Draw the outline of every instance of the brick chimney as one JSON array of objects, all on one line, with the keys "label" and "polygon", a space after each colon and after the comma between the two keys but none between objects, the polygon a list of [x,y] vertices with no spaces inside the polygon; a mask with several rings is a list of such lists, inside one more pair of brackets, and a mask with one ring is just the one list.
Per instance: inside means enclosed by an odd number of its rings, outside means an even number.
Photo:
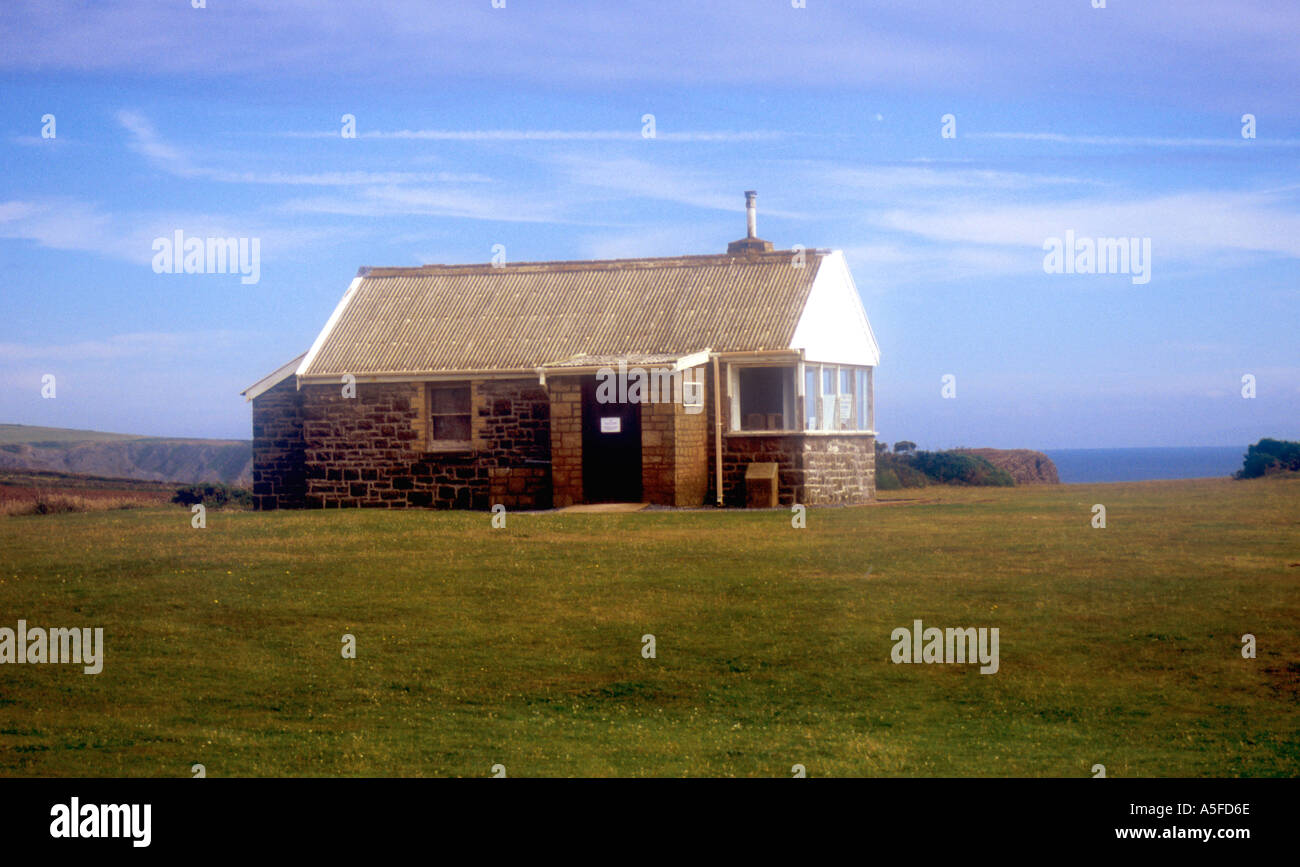
[{"label": "brick chimney", "polygon": [[746,201],[747,223],[747,236],[742,239],[729,243],[727,250],[728,255],[735,255],[753,253],[770,252],[774,249],[772,242],[758,238],[756,232],[756,191],[745,191]]}]

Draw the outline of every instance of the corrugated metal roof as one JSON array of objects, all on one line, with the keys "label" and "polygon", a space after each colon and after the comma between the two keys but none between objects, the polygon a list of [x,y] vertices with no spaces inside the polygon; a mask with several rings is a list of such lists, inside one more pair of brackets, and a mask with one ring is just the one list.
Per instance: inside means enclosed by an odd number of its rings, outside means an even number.
[{"label": "corrugated metal roof", "polygon": [[531,369],[578,355],[686,354],[708,347],[720,352],[788,349],[824,251],[804,252],[803,267],[795,267],[793,250],[758,254],[591,261],[362,269],[350,300],[310,361],[303,376],[384,375]]},{"label": "corrugated metal roof", "polygon": [[630,366],[641,365],[659,365],[675,363],[682,356],[677,353],[666,354],[660,353],[643,354],[639,353],[628,353],[611,355],[595,355],[581,354],[559,361],[551,362],[543,366],[548,369],[559,369],[604,366],[615,366],[621,362]]}]

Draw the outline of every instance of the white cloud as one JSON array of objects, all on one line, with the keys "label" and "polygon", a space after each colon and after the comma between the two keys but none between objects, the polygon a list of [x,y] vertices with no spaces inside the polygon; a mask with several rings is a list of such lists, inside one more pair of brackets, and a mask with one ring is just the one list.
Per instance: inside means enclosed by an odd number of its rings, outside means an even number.
[{"label": "white cloud", "polygon": [[1266,137],[1248,140],[1241,137],[1239,128],[1231,128],[1222,138],[1189,137],[1084,135],[1044,132],[975,132],[966,134],[969,138],[980,139],[1026,141],[1053,143],[1127,147],[1211,148],[1220,147],[1300,147],[1300,139],[1270,139]]},{"label": "white cloud", "polygon": [[1262,193],[1212,192],[1191,192],[1136,199],[1102,199],[1021,205],[993,205],[970,201],[958,202],[949,207],[895,208],[880,214],[876,221],[880,226],[938,241],[994,245],[1031,246],[1040,250],[1046,237],[1060,237],[1071,228],[1079,237],[1152,237],[1154,256],[1173,255],[1196,258],[1223,251],[1250,251],[1300,257],[1300,213],[1284,206],[1278,197]]},{"label": "white cloud", "polygon": [[144,156],[157,168],[179,177],[200,179],[236,184],[332,186],[352,186],[370,184],[430,183],[480,183],[490,181],[489,177],[476,173],[384,171],[325,171],[319,172],[233,171],[197,166],[190,155],[162,138],[143,114],[124,110],[117,113],[118,122],[128,131],[128,145],[136,152]]},{"label": "white cloud", "polygon": [[116,113],[117,120],[129,133],[128,146],[168,172],[183,177],[193,176],[199,174],[183,153],[178,149],[162,140],[149,120],[138,112],[123,110]]},{"label": "white cloud", "polygon": [[973,168],[963,165],[928,165],[814,166],[809,173],[810,179],[825,185],[828,192],[840,192],[857,196],[868,192],[906,190],[909,194],[950,189],[1013,190],[1074,185],[1098,185],[1098,180],[1070,176],[1044,175],[1022,172]]},{"label": "white cloud", "polygon": [[[776,140],[799,134],[782,131],[661,131],[657,129],[653,139],[645,139],[638,124],[637,129],[617,130],[502,129],[457,130],[433,129],[380,131],[375,130],[357,132],[358,139],[415,140],[473,142],[555,141],[562,142],[620,141],[717,142],[742,142]],[[329,139],[340,137],[338,130],[325,131],[287,131],[275,135],[292,138]]]},{"label": "white cloud", "polygon": [[247,336],[241,332],[214,330],[187,332],[141,332],[117,334],[101,339],[59,344],[0,343],[0,362],[8,363],[41,360],[64,363],[116,360],[131,358],[160,358],[192,350],[197,347],[206,348],[233,343]]},{"label": "white cloud", "polygon": [[[615,194],[620,201],[634,198],[662,200],[704,209],[732,212],[744,212],[744,200],[740,194],[747,182],[739,177],[728,177],[716,171],[659,164],[636,158],[603,158],[593,155],[567,155],[551,161],[567,182]],[[763,207],[760,194],[760,216],[765,215],[796,219],[807,218],[801,213]]]},{"label": "white cloud", "polygon": [[396,80],[514,83],[521,81],[606,86],[630,82],[801,87],[884,87],[904,91],[944,89],[967,93],[1042,93],[1153,96],[1196,108],[1238,106],[1244,93],[1256,103],[1239,111],[1288,107],[1293,93],[1277,84],[1295,78],[1297,11],[1291,3],[1237,0],[1226,13],[1222,0],[1155,0],[1094,10],[1085,2],[1056,4],[1045,14],[1041,0],[1003,0],[995,4],[954,4],[949,0],[878,0],[867,16],[854,4],[819,3],[793,10],[788,3],[759,4],[744,1],[659,0],[650,11],[636,4],[519,3],[501,10],[484,3],[441,4],[434,14],[423,0],[373,0],[361,6],[333,5],[324,13],[315,0],[282,0],[274,4],[223,4],[219,14],[177,3],[124,0],[110,4],[12,0],[0,6],[0,68],[42,74],[70,71],[195,78],[318,77],[372,86]]},{"label": "white cloud", "polygon": [[150,264],[153,257],[153,240],[162,237],[171,238],[177,229],[192,237],[216,237],[259,238],[262,258],[294,255],[346,234],[355,235],[355,230],[276,225],[261,218],[188,212],[117,214],[104,211],[94,204],[70,198],[54,198],[38,201],[0,201],[0,238],[31,241],[50,249],[83,251],[142,265]]},{"label": "white cloud", "polygon": [[560,202],[552,197],[521,192],[471,191],[442,188],[407,187],[391,185],[359,188],[344,196],[320,196],[291,199],[281,206],[282,211],[289,213],[358,217],[433,216],[508,222],[573,222],[566,217]]}]

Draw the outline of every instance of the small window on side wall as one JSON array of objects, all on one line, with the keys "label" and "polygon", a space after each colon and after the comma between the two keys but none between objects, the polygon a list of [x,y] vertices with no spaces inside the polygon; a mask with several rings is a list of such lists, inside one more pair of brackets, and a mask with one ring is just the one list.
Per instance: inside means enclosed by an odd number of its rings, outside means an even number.
[{"label": "small window on side wall", "polygon": [[429,448],[434,449],[468,449],[471,444],[471,390],[468,384],[434,385],[430,387],[430,409]]},{"label": "small window on side wall", "polygon": [[703,382],[698,380],[686,379],[682,382],[682,400],[683,406],[686,411],[695,414],[703,410],[704,402]]}]

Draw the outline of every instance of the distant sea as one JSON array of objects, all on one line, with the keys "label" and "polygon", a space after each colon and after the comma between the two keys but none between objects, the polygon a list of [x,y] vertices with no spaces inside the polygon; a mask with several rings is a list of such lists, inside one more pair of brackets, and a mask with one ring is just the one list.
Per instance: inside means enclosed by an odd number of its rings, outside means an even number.
[{"label": "distant sea", "polygon": [[1061,483],[1130,481],[1228,476],[1240,469],[1247,449],[1243,446],[1181,447],[1043,450],[1056,465]]}]

